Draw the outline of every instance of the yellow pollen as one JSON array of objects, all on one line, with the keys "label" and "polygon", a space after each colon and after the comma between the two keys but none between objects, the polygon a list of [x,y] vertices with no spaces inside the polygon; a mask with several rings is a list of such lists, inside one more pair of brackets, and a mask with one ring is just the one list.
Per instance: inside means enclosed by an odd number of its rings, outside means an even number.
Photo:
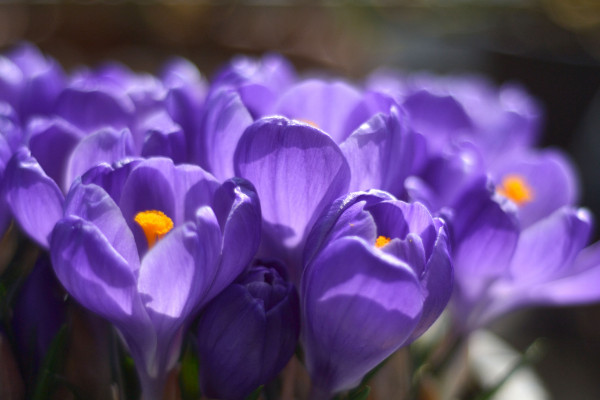
[{"label": "yellow pollen", "polygon": [[507,175],[502,179],[502,184],[497,186],[496,191],[503,196],[511,200],[519,206],[526,204],[532,201],[534,196],[532,188],[527,183],[523,177],[519,175]]},{"label": "yellow pollen", "polygon": [[389,237],[382,236],[378,236],[375,242],[375,246],[378,248],[381,248],[388,244],[391,240]]},{"label": "yellow pollen", "polygon": [[162,212],[157,210],[148,210],[137,213],[134,219],[136,223],[138,223],[145,233],[148,244],[148,248],[151,248],[157,243],[155,242],[165,236],[173,227],[173,223],[171,219]]},{"label": "yellow pollen", "polygon": [[315,128],[319,129],[319,125],[313,121],[306,119],[297,119],[297,121],[299,121],[309,125]]}]

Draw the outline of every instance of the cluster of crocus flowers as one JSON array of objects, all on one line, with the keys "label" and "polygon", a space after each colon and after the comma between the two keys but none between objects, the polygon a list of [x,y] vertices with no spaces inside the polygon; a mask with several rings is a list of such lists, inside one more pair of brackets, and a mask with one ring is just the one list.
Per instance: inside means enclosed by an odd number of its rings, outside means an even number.
[{"label": "cluster of crocus flowers", "polygon": [[[302,78],[281,56],[268,55],[259,60],[237,57],[208,83],[189,61],[177,59],[167,64],[159,76],[135,73],[116,63],[68,74],[31,45],[22,45],[0,59],[0,151],[1,204],[0,229],[5,230],[10,220],[44,252],[14,308],[16,331],[28,334],[37,325],[27,321],[33,303],[64,290],[76,303],[112,324],[134,362],[144,400],[174,398],[168,378],[176,373],[185,342],[197,358],[199,390],[210,398],[243,399],[261,387],[290,389],[290,375],[280,379],[283,368],[297,355],[311,378],[311,399],[327,399],[357,387],[368,373],[401,348],[415,342],[449,306],[457,330],[465,334],[507,312],[530,304],[573,304],[600,300],[600,254],[597,245],[588,246],[592,217],[577,205],[577,179],[565,155],[558,151],[535,149],[541,115],[538,105],[517,86],[494,87],[479,77],[444,78],[377,71],[361,86],[339,79]],[[46,349],[56,326],[44,334],[38,351]],[[47,326],[60,325],[65,318],[62,308],[57,319]],[[51,289],[39,290],[41,275]]]}]

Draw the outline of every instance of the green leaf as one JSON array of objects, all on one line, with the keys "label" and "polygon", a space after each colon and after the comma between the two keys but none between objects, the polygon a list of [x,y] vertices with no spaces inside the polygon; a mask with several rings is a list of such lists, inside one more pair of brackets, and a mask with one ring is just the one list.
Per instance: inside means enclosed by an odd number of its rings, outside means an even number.
[{"label": "green leaf", "polygon": [[55,336],[48,350],[43,362],[38,378],[32,399],[37,400],[41,400],[50,398],[54,388],[59,381],[55,378],[58,374],[57,372],[61,370],[64,361],[63,356],[65,352],[67,340],[67,325],[63,325]]},{"label": "green leaf", "polygon": [[181,359],[181,369],[179,374],[179,378],[182,398],[184,400],[194,400],[200,398],[199,378],[198,380],[199,372],[199,367],[197,358],[194,355],[194,351],[190,343],[186,348]]},{"label": "green leaf", "polygon": [[245,400],[258,400],[263,389],[263,385],[261,385],[249,395],[247,396]]}]

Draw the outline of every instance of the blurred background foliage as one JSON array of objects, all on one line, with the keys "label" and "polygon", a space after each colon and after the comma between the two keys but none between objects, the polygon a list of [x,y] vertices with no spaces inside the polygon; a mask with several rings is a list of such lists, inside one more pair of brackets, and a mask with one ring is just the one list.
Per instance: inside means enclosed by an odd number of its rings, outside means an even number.
[{"label": "blurred background foliage", "polygon": [[[177,55],[189,58],[210,78],[216,69],[236,54],[258,55],[275,50],[289,57],[300,71],[324,69],[356,81],[379,66],[444,73],[480,73],[499,83],[518,81],[541,101],[547,115],[542,145],[560,147],[570,153],[579,169],[582,180],[582,203],[600,217],[600,0],[501,0],[325,1],[321,2],[281,0],[237,1],[41,1],[4,1],[0,3],[0,47],[5,49],[22,40],[32,41],[70,70],[82,64],[95,65],[107,60],[119,60],[135,70],[154,72],[170,57]],[[537,337],[545,337],[548,353],[536,368],[554,398],[599,399],[600,393],[597,378],[600,374],[600,305],[586,307],[538,310],[518,312],[497,322],[493,329],[520,349],[524,349]]]}]

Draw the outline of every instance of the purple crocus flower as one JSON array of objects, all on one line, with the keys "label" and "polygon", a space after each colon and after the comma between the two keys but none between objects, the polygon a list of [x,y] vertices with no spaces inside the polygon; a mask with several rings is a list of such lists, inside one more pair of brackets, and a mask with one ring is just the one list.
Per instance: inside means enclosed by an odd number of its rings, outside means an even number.
[{"label": "purple crocus flower", "polygon": [[26,123],[30,117],[37,115],[48,115],[53,111],[56,98],[64,87],[66,82],[65,75],[60,65],[53,59],[45,56],[33,45],[26,43],[22,43],[13,49],[5,56],[0,56],[0,99],[9,103],[18,113],[22,122]]},{"label": "purple crocus flower", "polygon": [[371,191],[352,193],[335,201],[316,223],[307,241],[305,253],[306,266],[301,283],[302,337],[306,358],[306,364],[315,388],[314,398],[326,398],[332,394],[356,386],[366,373],[398,349],[419,337],[437,318],[445,307],[452,291],[452,265],[446,228],[442,220],[432,217],[426,208],[419,203],[407,204],[384,192]]},{"label": "purple crocus flower", "polygon": [[[282,259],[290,269],[293,282],[298,282],[301,272],[301,255],[303,244],[312,225],[322,210],[336,198],[350,191],[379,188],[400,196],[404,193],[403,181],[423,164],[426,152],[424,140],[409,128],[404,111],[389,96],[364,90],[342,81],[329,81],[314,79],[292,82],[286,68],[277,63],[273,69],[274,83],[265,79],[267,68],[264,63],[258,72],[244,73],[244,68],[235,66],[223,72],[217,79],[216,88],[209,95],[203,112],[202,133],[196,146],[198,162],[220,179],[234,175],[243,177],[255,183],[263,208],[263,255]],[[263,104],[260,109],[253,104]]]},{"label": "purple crocus flower", "polygon": [[197,330],[197,339],[200,362],[200,381],[203,393],[208,397],[223,399],[243,399],[261,385],[265,384],[273,379],[293,356],[300,330],[299,303],[297,292],[287,278],[286,270],[282,265],[274,261],[262,261],[256,260],[248,270],[209,304],[203,312]]},{"label": "purple crocus flower", "polygon": [[253,188],[248,182],[238,179],[229,180],[220,185],[212,176],[196,166],[186,165],[174,166],[170,159],[152,158],[144,161],[135,160],[112,167],[102,164],[92,169],[74,183],[66,199],[64,215],[53,230],[50,252],[55,273],[67,291],[83,306],[112,322],[118,329],[128,346],[135,361],[145,400],[161,398],[166,373],[172,368],[179,354],[182,334],[195,314],[240,274],[253,257],[260,239],[260,206]]},{"label": "purple crocus flower", "polygon": [[497,184],[484,180],[477,182],[458,200],[453,212],[451,224],[455,246],[454,256],[456,289],[453,301],[455,315],[462,329],[467,331],[488,323],[499,316],[517,308],[540,304],[573,304],[600,299],[600,290],[583,286],[580,291],[573,283],[581,280],[581,276],[594,276],[600,269],[600,253],[597,246],[583,250],[590,237],[592,218],[587,210],[574,207],[564,200],[569,199],[568,189],[560,187],[561,180],[559,174],[554,174],[553,184],[558,185],[551,190],[545,179],[551,171],[556,172],[556,165],[546,159],[532,169],[538,169],[534,175],[509,174]]},{"label": "purple crocus flower", "polygon": [[182,128],[185,135],[185,141],[187,149],[185,153],[186,157],[186,161],[192,159],[192,150],[195,139],[199,134],[200,130],[200,118],[208,88],[208,84],[203,76],[191,62],[182,58],[178,58],[168,61],[161,72],[161,80],[167,92],[164,100],[165,108],[172,120]]},{"label": "purple crocus flower", "polygon": [[[169,99],[184,90],[177,89],[173,75],[183,74],[181,63],[166,67],[165,83],[169,83],[168,89],[157,79],[150,75],[139,75],[118,64],[108,64],[92,71],[81,71],[74,76],[58,97],[54,105],[55,114],[30,118],[24,131],[22,143],[29,147],[17,151],[6,170],[4,188],[8,206],[21,228],[41,246],[48,248],[48,235],[62,213],[64,202],[64,195],[74,180],[90,168],[102,162],[112,163],[133,156],[162,156],[171,158],[177,163],[185,162],[188,157],[185,131],[172,118],[167,106]],[[187,98],[203,95],[198,87],[190,87],[185,91]],[[44,199],[36,202],[33,198]]]},{"label": "purple crocus flower", "polygon": [[374,73],[369,79],[369,88],[392,95],[408,111],[413,129],[425,136],[434,152],[443,151],[449,145],[464,141],[468,141],[477,145],[488,160],[492,161],[513,151],[528,147],[536,143],[539,136],[542,119],[541,106],[519,85],[510,83],[497,87],[483,77],[473,76],[444,77],[425,74],[403,75],[397,72],[381,70]]},{"label": "purple crocus flower", "polygon": [[[5,170],[8,163],[13,153],[21,143],[22,139],[22,132],[18,115],[9,103],[0,102],[0,185],[4,182]],[[4,196],[0,196],[0,235],[3,235],[13,217],[6,203]]]}]

